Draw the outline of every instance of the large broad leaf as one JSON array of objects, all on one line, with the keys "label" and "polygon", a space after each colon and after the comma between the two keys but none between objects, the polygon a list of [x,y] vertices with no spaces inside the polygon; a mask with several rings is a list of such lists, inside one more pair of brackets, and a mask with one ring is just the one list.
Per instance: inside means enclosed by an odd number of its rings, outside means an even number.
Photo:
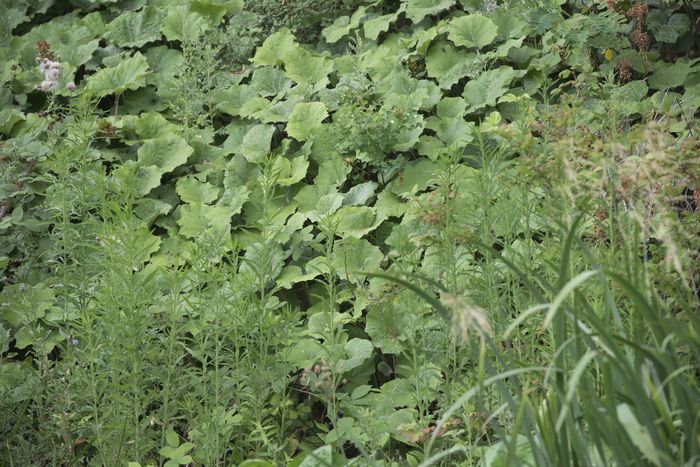
[{"label": "large broad leaf", "polygon": [[160,28],[164,15],[163,10],[151,6],[147,6],[138,12],[131,11],[120,14],[117,18],[107,25],[107,29],[104,36],[107,40],[116,45],[123,47],[140,47],[147,43],[158,40],[161,36]]},{"label": "large broad leaf", "polygon": [[[137,166],[135,169],[135,179],[131,181],[134,189],[141,195],[145,195],[155,188],[160,185],[160,181],[163,174],[163,170],[153,164],[149,166]],[[121,170],[127,170],[133,166],[133,164],[126,165],[122,165],[117,171],[117,173]]]},{"label": "large broad leaf", "polygon": [[372,355],[373,345],[369,340],[357,338],[353,338],[344,345],[344,348],[347,358],[339,361],[336,368],[339,373],[343,373],[351,370],[359,366]]},{"label": "large broad leaf", "polygon": [[377,220],[375,208],[366,206],[344,206],[337,211],[337,217],[340,219],[337,232],[340,237],[353,237],[360,238],[378,227],[379,223]]},{"label": "large broad leaf", "polygon": [[194,42],[208,26],[206,19],[201,15],[195,12],[191,11],[185,6],[182,6],[168,9],[168,13],[162,23],[161,31],[169,41]]},{"label": "large broad leaf", "polygon": [[428,76],[437,79],[441,88],[445,89],[449,89],[462,78],[466,76],[473,77],[481,70],[481,64],[476,53],[472,52],[465,52],[459,49],[449,42],[441,41],[432,44],[425,58],[426,67]]},{"label": "large broad leaf", "polygon": [[321,32],[327,43],[334,43],[338,41],[343,37],[349,34],[350,31],[359,27],[361,21],[366,15],[366,7],[360,7],[351,17],[347,16],[342,16],[338,18]]},{"label": "large broad leaf", "polygon": [[464,117],[467,105],[463,98],[458,98],[446,97],[437,105],[437,116],[428,117],[426,127],[434,131],[439,139],[448,145],[456,144],[463,146],[472,141],[473,123],[465,121]]},{"label": "large broad leaf", "polygon": [[291,81],[287,79],[283,71],[277,68],[266,66],[255,69],[249,85],[261,95],[265,97],[280,96],[286,92],[291,86]]},{"label": "large broad leaf", "polygon": [[469,106],[466,112],[472,112],[488,106],[493,106],[497,103],[497,99],[505,94],[509,88],[509,85],[514,78],[523,76],[525,72],[506,66],[502,66],[497,69],[486,71],[482,73],[475,79],[468,82],[465,86],[463,96]]},{"label": "large broad leaf", "polygon": [[223,234],[230,230],[230,221],[232,214],[231,210],[224,206],[213,206],[200,203],[184,204],[180,208],[180,217],[177,222],[180,227],[180,234],[190,238],[195,238],[199,236],[209,229],[214,229],[218,234]]},{"label": "large broad leaf", "polygon": [[250,85],[232,85],[230,88],[215,90],[212,96],[216,102],[216,108],[224,112],[234,116],[240,116],[245,105],[258,96],[258,94],[254,88]]},{"label": "large broad leaf", "polygon": [[337,192],[336,187],[332,185],[318,186],[320,185],[305,185],[299,191],[294,199],[298,202],[298,211],[310,220],[315,222],[336,212],[342,204],[343,199],[343,195]]},{"label": "large broad leaf", "polygon": [[369,181],[354,186],[345,194],[343,202],[344,205],[365,205],[369,203],[369,201],[375,197],[375,191],[378,186],[377,182]]},{"label": "large broad leaf", "polygon": [[656,89],[658,90],[682,86],[689,75],[692,68],[690,63],[686,61],[678,61],[672,64],[668,64],[661,62],[657,65],[657,69],[655,71],[648,79],[648,84],[651,89]]},{"label": "large broad leaf", "polygon": [[202,182],[193,177],[182,177],[177,181],[176,190],[182,200],[187,203],[210,203],[216,200],[218,196],[219,189],[213,185],[207,182]]},{"label": "large broad leaf", "polygon": [[120,94],[129,89],[137,89],[145,85],[145,78],[148,72],[148,64],[146,59],[139,51],[135,55],[118,63],[116,66],[102,69],[89,78],[87,86],[97,96],[102,97],[111,94]]},{"label": "large broad leaf", "polygon": [[259,163],[263,162],[265,158],[270,151],[272,138],[275,132],[275,127],[271,125],[260,124],[253,127],[246,133],[240,146],[240,152],[250,163]]},{"label": "large broad leaf", "polygon": [[350,237],[336,242],[334,248],[332,262],[334,268],[336,272],[342,279],[354,282],[359,282],[365,279],[364,271],[373,271],[378,269],[384,257],[380,249],[365,239]]},{"label": "large broad leaf", "polygon": [[455,4],[455,0],[406,0],[406,14],[409,19],[415,23],[420,21],[427,16],[439,13],[451,7]]},{"label": "large broad leaf", "polygon": [[473,14],[453,19],[448,26],[448,36],[450,40],[458,46],[462,46],[470,48],[482,48],[492,43],[495,39],[498,32],[498,27],[488,18],[477,14]]},{"label": "large broad leaf", "polygon": [[284,63],[284,58],[291,51],[298,46],[291,31],[287,28],[283,28],[267,37],[261,46],[256,49],[255,56],[250,60],[257,65],[265,65],[276,66]]},{"label": "large broad leaf", "polygon": [[287,133],[294,138],[300,141],[305,141],[310,138],[314,129],[329,115],[325,104],[318,102],[312,102],[310,103],[298,103],[294,108],[288,118],[288,123],[286,129]]},{"label": "large broad leaf", "polygon": [[397,13],[378,16],[365,21],[363,25],[364,35],[371,40],[376,40],[380,33],[388,31],[391,24],[397,19],[398,15]]},{"label": "large broad leaf", "polygon": [[285,65],[285,75],[297,83],[306,84],[315,84],[326,78],[335,67],[331,58],[322,56],[303,47],[296,42],[293,35],[289,29],[283,28],[267,38],[261,46],[257,48],[256,53],[251,61],[257,65],[268,65],[272,66]]},{"label": "large broad leaf", "polygon": [[184,139],[178,137],[174,138],[165,138],[148,140],[138,149],[138,163],[145,167],[153,165],[161,169],[164,173],[169,172],[186,162],[188,158],[193,152],[193,148],[188,145]]},{"label": "large broad leaf", "polygon": [[403,343],[407,340],[409,336],[406,331],[409,327],[410,322],[409,317],[405,310],[397,305],[393,304],[386,305],[374,308],[369,311],[366,318],[366,325],[365,330],[371,338],[374,345],[379,348],[385,353],[400,354],[404,349]]},{"label": "large broad leaf", "polygon": [[327,57],[322,56],[298,46],[285,56],[284,60],[286,75],[291,79],[297,83],[304,84],[316,84],[323,80],[333,71],[334,63],[332,59]]}]

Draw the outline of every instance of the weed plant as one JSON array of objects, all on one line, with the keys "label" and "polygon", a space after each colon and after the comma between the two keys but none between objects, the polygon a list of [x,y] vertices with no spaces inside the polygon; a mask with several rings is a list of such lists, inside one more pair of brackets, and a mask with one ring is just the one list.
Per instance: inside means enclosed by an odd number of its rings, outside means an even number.
[{"label": "weed plant", "polygon": [[[171,8],[135,2],[72,2],[74,13],[57,17],[58,5],[0,7],[12,51],[0,51],[0,235],[0,465],[214,466],[417,465],[511,466],[690,465],[700,462],[698,296],[699,270],[698,66],[694,60],[697,7],[690,2],[667,2],[668,12],[645,2],[459,2],[391,1],[183,2]],[[36,54],[57,64],[51,74],[36,65]]]}]

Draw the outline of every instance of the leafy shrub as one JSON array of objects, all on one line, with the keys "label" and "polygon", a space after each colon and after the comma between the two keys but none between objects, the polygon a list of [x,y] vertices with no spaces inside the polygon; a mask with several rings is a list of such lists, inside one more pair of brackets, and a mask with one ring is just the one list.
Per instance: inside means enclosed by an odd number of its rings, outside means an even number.
[{"label": "leafy shrub", "polygon": [[645,2],[480,1],[302,2],[181,1],[176,3],[91,1],[47,2],[30,6],[25,2],[2,8],[8,47],[0,49],[0,166],[0,375],[2,458],[6,464],[255,465],[513,465],[692,464],[697,458],[697,304],[698,146],[699,72],[693,30],[698,10],[689,2],[672,2],[664,9]]}]

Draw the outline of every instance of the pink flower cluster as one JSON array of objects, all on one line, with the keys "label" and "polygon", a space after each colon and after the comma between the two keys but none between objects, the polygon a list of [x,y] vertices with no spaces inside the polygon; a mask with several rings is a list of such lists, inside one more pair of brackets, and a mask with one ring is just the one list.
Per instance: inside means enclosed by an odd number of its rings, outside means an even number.
[{"label": "pink flower cluster", "polygon": [[48,92],[58,88],[58,80],[61,64],[57,61],[52,60],[46,57],[37,57],[37,60],[40,72],[44,75],[44,79],[41,83],[39,87],[43,92]]},{"label": "pink flower cluster", "polygon": [[[39,89],[44,92],[52,91],[57,89],[59,84],[58,80],[61,66],[60,62],[46,57],[37,57],[36,60],[37,60],[40,72],[44,75],[44,79],[40,84]],[[66,88],[70,91],[76,90],[76,84],[72,81],[66,84]]]}]

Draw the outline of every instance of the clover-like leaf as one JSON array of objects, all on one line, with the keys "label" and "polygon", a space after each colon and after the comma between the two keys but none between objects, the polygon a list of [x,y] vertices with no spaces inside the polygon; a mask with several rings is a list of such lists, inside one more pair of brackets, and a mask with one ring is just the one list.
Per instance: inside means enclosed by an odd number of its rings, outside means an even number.
[{"label": "clover-like leaf", "polygon": [[313,102],[309,103],[301,102],[296,105],[289,116],[286,130],[289,135],[300,141],[305,141],[310,138],[314,129],[319,126],[324,119],[329,115],[325,104],[318,102]]},{"label": "clover-like leaf", "polygon": [[145,85],[145,78],[148,72],[148,64],[146,59],[140,52],[136,52],[132,57],[121,61],[115,66],[102,69],[89,78],[87,86],[96,96],[101,97],[111,94],[120,94],[129,89],[137,89]]},{"label": "clover-like leaf", "polygon": [[472,14],[453,19],[448,25],[448,37],[455,45],[470,48],[482,48],[492,43],[495,39],[498,33],[498,29],[492,20],[487,17],[477,14]]}]

